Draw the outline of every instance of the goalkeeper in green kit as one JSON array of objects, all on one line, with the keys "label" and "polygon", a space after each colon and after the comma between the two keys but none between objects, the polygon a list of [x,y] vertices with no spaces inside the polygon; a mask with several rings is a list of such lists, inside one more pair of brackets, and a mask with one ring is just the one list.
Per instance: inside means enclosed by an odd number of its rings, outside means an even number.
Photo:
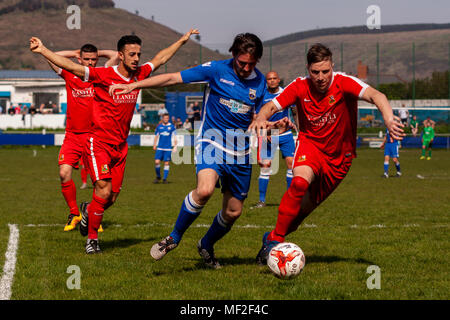
[{"label": "goalkeeper in green kit", "polygon": [[431,148],[435,133],[431,122],[426,120],[424,122],[424,128],[422,136],[422,154],[420,158],[421,160],[425,159],[426,152],[428,149],[428,155],[427,160],[431,160],[431,155],[432,151]]}]

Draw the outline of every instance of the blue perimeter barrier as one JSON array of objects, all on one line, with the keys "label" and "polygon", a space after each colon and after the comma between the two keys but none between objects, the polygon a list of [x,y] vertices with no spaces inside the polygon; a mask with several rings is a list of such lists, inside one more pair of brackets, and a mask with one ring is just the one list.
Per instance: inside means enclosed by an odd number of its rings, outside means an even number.
[{"label": "blue perimeter barrier", "polygon": [[[0,145],[55,145],[55,134],[11,134],[0,134]],[[405,137],[401,143],[403,148],[421,148],[422,144],[420,137]],[[450,149],[450,136],[436,136],[431,147],[435,148],[445,148]],[[141,134],[132,134],[128,137],[127,141],[130,146],[141,146]],[[193,146],[194,142],[194,135],[184,135],[184,146]],[[359,137],[357,139],[357,147],[365,146],[368,145],[362,141],[366,139]],[[376,140],[383,140],[381,139],[373,138]]]}]

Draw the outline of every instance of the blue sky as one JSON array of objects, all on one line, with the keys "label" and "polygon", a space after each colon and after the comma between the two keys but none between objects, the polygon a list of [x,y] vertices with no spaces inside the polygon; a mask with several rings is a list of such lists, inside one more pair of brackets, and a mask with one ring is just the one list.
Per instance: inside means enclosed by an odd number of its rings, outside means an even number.
[{"label": "blue sky", "polygon": [[381,25],[386,24],[433,23],[450,23],[450,0],[369,0],[316,0],[312,1],[294,0],[202,0],[114,0],[116,7],[125,9],[131,12],[139,11],[139,15],[150,19],[154,16],[155,21],[180,32],[186,32],[191,26],[198,28],[201,33],[201,43],[211,48],[222,50],[229,47],[235,35],[242,32],[252,32],[258,35],[263,41],[291,33],[319,28],[365,25],[369,15],[366,11],[369,5],[379,5],[381,12]]}]

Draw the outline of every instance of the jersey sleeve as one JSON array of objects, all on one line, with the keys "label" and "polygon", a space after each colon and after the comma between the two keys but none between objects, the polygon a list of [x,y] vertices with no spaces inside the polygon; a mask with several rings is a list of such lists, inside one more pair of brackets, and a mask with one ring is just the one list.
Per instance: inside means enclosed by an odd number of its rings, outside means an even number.
[{"label": "jersey sleeve", "polygon": [[155,136],[159,135],[159,131],[160,127],[159,124],[156,128],[155,132]]},{"label": "jersey sleeve", "polygon": [[153,64],[151,62],[147,62],[139,67],[139,73],[138,80],[142,80],[148,78],[151,74],[153,72],[154,68]]},{"label": "jersey sleeve", "polygon": [[280,110],[295,104],[301,93],[300,79],[300,77],[289,84],[283,91],[283,92],[272,100],[279,110]]},{"label": "jersey sleeve", "polygon": [[350,94],[356,97],[360,98],[364,95],[365,90],[370,86],[357,78],[352,76],[344,75],[342,81],[342,88],[345,93]]},{"label": "jersey sleeve", "polygon": [[213,75],[215,71],[215,64],[211,61],[195,67],[184,70],[180,72],[182,79],[183,83],[202,82],[209,82],[212,78]]},{"label": "jersey sleeve", "polygon": [[105,76],[107,68],[105,67],[85,67],[85,76],[83,80],[85,82],[90,81],[88,82],[95,83],[100,83]]}]

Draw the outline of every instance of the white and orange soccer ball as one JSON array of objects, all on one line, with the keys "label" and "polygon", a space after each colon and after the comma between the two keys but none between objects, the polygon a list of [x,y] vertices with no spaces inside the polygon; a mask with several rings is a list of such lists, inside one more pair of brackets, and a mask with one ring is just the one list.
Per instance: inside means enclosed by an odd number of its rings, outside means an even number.
[{"label": "white and orange soccer ball", "polygon": [[271,249],[267,262],[268,267],[273,273],[277,277],[283,279],[290,279],[295,277],[299,275],[303,269],[305,265],[305,256],[301,248],[296,244],[287,242],[283,242],[278,244]]}]

